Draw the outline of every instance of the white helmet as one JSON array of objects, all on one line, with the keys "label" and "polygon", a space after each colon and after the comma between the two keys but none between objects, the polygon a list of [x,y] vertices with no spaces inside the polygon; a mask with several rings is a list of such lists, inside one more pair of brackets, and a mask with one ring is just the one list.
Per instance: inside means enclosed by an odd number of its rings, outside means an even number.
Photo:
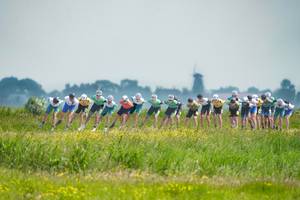
[{"label": "white helmet", "polygon": [[213,99],[218,99],[219,97],[219,95],[218,94],[214,94],[213,97]]},{"label": "white helmet", "polygon": [[87,95],[86,94],[82,94],[81,97],[82,100],[87,100]]},{"label": "white helmet", "polygon": [[175,96],[173,95],[168,95],[168,100],[174,100],[175,98]]},{"label": "white helmet", "polygon": [[111,95],[110,95],[106,98],[110,101],[111,101],[115,98]]},{"label": "white helmet", "polygon": [[266,97],[271,97],[271,92],[267,92],[265,93]]},{"label": "white helmet", "polygon": [[257,94],[253,94],[252,97],[254,99],[258,99],[258,95]]},{"label": "white helmet", "polygon": [[96,93],[97,96],[102,96],[102,94],[103,94],[101,90],[97,90]]},{"label": "white helmet", "polygon": [[141,93],[136,93],[135,97],[138,99],[142,98],[142,97]]},{"label": "white helmet", "polygon": [[238,95],[238,91],[234,90],[232,92],[232,96],[237,96]]},{"label": "white helmet", "polygon": [[153,95],[151,96],[153,99],[157,99],[159,97],[155,94],[151,94]]},{"label": "white helmet", "polygon": [[245,97],[243,97],[243,101],[246,102],[249,100],[247,96]]},{"label": "white helmet", "polygon": [[280,105],[284,104],[284,100],[280,98],[278,99],[277,100],[278,104]]},{"label": "white helmet", "polygon": [[127,101],[128,100],[128,96],[124,95],[123,94],[122,99],[123,101]]}]

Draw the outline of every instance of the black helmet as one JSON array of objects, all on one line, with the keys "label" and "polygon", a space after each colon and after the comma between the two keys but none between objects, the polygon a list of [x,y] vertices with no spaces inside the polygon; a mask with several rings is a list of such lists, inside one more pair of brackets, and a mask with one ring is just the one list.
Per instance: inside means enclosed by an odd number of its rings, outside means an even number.
[{"label": "black helmet", "polygon": [[193,99],[192,98],[188,98],[188,102],[191,103],[193,102]]},{"label": "black helmet", "polygon": [[74,98],[75,96],[75,94],[74,93],[70,93],[69,96],[70,98]]},{"label": "black helmet", "polygon": [[199,94],[197,96],[198,99],[202,99],[203,97],[203,95]]},{"label": "black helmet", "polygon": [[57,104],[59,102],[59,98],[58,97],[54,97],[53,99],[53,103]]}]

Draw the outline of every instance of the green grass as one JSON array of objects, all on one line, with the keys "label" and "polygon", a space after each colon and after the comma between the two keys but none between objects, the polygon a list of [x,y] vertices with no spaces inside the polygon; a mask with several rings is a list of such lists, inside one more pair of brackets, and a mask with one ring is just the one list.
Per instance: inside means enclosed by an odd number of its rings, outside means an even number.
[{"label": "green grass", "polygon": [[0,169],[0,199],[93,199],[300,199],[300,188],[294,183],[289,182],[279,183],[268,181],[250,181],[246,183],[241,183],[237,181],[219,179],[211,180],[204,177],[199,179],[191,180],[180,180],[168,179],[160,177],[147,177],[141,178],[139,173],[135,173],[110,176],[103,174],[91,174],[84,176],[79,175],[73,176],[60,174],[52,175],[41,173],[23,173],[13,170]]},{"label": "green grass", "polygon": [[298,133],[270,133],[229,131],[209,132],[197,132],[183,129],[176,131],[151,131],[147,133],[137,132],[113,132],[109,135],[95,134],[87,132],[79,134],[73,133],[66,134],[60,133],[49,135],[33,133],[1,133],[0,138],[0,165],[25,170],[45,170],[50,172],[65,171],[73,173],[88,171],[108,171],[117,169],[129,169],[140,170],[163,175],[186,175],[190,174],[211,176],[260,177],[287,179],[300,179],[300,142]]},{"label": "green grass", "polygon": [[127,129],[123,131],[114,130],[107,135],[100,132],[92,133],[88,130],[80,133],[75,131],[79,123],[76,122],[70,131],[63,131],[63,127],[59,127],[57,131],[53,133],[49,132],[49,124],[43,129],[37,129],[39,116],[33,116],[21,109],[16,110],[0,108],[0,199],[127,199],[262,199],[300,199],[300,147],[299,112],[292,117],[292,129],[288,131],[281,131],[259,130],[255,131],[234,129],[229,128],[227,116],[225,114],[225,126],[222,130],[211,128],[212,129],[195,130],[191,128],[167,129],[159,130],[150,128],[138,129]]}]

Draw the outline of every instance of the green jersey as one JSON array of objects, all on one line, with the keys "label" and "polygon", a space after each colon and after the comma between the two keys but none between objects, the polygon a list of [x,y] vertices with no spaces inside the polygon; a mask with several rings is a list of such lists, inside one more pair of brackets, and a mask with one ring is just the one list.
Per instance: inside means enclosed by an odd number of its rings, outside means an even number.
[{"label": "green jersey", "polygon": [[277,100],[273,97],[271,97],[272,103],[272,107],[275,107]]},{"label": "green jersey", "polygon": [[177,100],[170,100],[163,102],[168,105],[169,108],[177,108],[179,103],[178,102]]},{"label": "green jersey", "polygon": [[162,102],[160,101],[162,100],[156,99],[154,102],[152,99],[148,101],[151,105],[152,107],[157,108],[161,107]]},{"label": "green jersey", "polygon": [[104,96],[101,96],[97,98],[97,96],[95,95],[93,96],[92,97],[93,102],[97,105],[104,105],[107,100],[106,99]]},{"label": "green jersey", "polygon": [[262,105],[264,106],[262,107],[272,107],[275,103],[274,104],[275,98],[273,97],[269,98],[267,98],[264,100]]},{"label": "green jersey", "polygon": [[238,102],[239,103],[241,103],[241,100],[240,99],[236,97],[231,96],[227,98],[226,103],[229,104],[230,104],[231,100],[234,100]]}]

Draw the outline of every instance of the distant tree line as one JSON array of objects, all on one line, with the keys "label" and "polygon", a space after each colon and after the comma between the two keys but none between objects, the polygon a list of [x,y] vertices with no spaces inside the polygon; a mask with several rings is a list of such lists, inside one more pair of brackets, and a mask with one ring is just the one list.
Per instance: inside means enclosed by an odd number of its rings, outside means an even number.
[{"label": "distant tree line", "polygon": [[17,78],[13,77],[5,77],[7,78],[3,78],[0,82],[0,105],[13,106],[19,106],[24,104],[30,96],[45,96],[46,92],[42,89],[42,86],[35,81],[31,79],[27,79],[29,78],[18,80]]},{"label": "distant tree line", "polygon": [[[113,94],[117,100],[119,98],[124,94],[132,96],[137,92],[142,93],[145,98],[150,98],[151,94],[154,93],[158,95],[162,99],[166,99],[169,94],[173,94],[183,101],[185,101],[188,97],[196,95],[200,93],[206,95],[210,95],[214,93],[222,94],[229,93],[233,90],[239,91],[239,88],[233,86],[221,87],[218,89],[214,89],[209,91],[204,89],[203,76],[200,74],[194,74],[194,81],[191,89],[185,88],[184,89],[157,87],[154,91],[148,86],[140,86],[137,80],[125,79],[121,80],[120,84],[115,83],[108,80],[98,80],[93,83],[70,84],[66,84],[63,90],[55,90],[48,93],[44,90],[40,84],[33,80],[28,78],[24,79],[18,79],[15,77],[7,77],[0,80],[0,105],[4,106],[20,106],[24,105],[28,98],[32,96],[42,97],[57,96],[62,98],[70,93],[75,93],[78,97],[83,93],[89,95],[93,95],[97,89],[101,89],[105,95]],[[281,81],[280,87],[277,90],[273,91],[273,95],[278,98],[279,97],[292,102],[299,106],[300,106],[300,91],[297,92],[295,87],[290,80],[286,79]],[[244,92],[254,94],[261,94],[267,91],[272,91],[268,89],[260,90],[253,86]]]}]

